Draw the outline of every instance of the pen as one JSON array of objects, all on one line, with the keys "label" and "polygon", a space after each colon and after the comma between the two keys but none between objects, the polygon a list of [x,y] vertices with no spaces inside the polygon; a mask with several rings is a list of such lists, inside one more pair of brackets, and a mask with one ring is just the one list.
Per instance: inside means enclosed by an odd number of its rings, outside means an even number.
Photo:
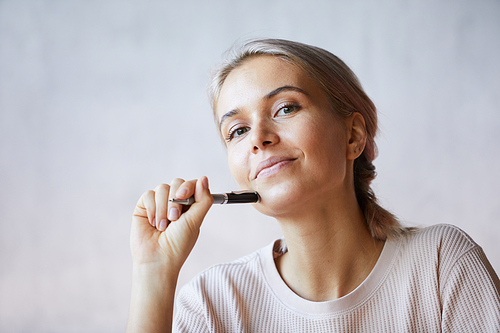
[{"label": "pen", "polygon": [[[250,203],[256,203],[260,201],[260,197],[258,193],[254,191],[231,191],[233,192],[217,194],[211,194],[214,199],[214,204],[227,204]],[[170,202],[176,203],[184,205],[192,205],[195,201],[193,196],[187,199],[178,199],[176,198],[170,199]]]}]

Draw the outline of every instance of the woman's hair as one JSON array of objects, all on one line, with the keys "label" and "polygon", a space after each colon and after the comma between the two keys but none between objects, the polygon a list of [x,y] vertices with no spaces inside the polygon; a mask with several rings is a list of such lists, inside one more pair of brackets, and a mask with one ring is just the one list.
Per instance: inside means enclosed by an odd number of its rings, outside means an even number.
[{"label": "woman's hair", "polygon": [[378,153],[374,139],[377,131],[377,116],[376,109],[373,103],[363,90],[358,78],[342,60],[324,49],[292,41],[277,39],[260,39],[247,42],[240,49],[233,49],[233,54],[230,60],[226,61],[213,75],[212,81],[209,87],[209,97],[215,116],[215,111],[222,86],[229,73],[251,57],[263,55],[275,56],[304,70],[307,75],[312,78],[325,93],[337,117],[346,118],[356,112],[360,113],[364,118],[366,126],[367,138],[363,153],[354,161],[354,184],[357,200],[363,212],[365,219],[373,237],[380,240],[395,238],[404,229],[394,215],[380,206],[370,185],[376,175],[375,168],[372,162]]}]

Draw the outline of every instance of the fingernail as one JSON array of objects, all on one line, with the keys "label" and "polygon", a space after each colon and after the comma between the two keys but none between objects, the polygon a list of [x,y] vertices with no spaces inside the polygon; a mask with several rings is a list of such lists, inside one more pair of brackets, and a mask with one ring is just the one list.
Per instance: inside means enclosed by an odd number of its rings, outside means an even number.
[{"label": "fingernail", "polygon": [[202,182],[204,189],[208,189],[209,185],[208,182],[208,178],[206,177],[205,176],[202,180]]},{"label": "fingernail", "polygon": [[185,197],[187,193],[187,189],[186,188],[182,188],[178,190],[177,193],[177,197]]},{"label": "fingernail", "polygon": [[176,208],[174,207],[169,210],[169,218],[171,221],[176,220],[178,219],[179,215],[179,210]]},{"label": "fingernail", "polygon": [[152,223],[153,227],[156,227],[156,218],[153,218]]},{"label": "fingernail", "polygon": [[164,231],[166,229],[167,225],[167,221],[166,219],[162,219],[159,224],[158,230],[160,231]]}]

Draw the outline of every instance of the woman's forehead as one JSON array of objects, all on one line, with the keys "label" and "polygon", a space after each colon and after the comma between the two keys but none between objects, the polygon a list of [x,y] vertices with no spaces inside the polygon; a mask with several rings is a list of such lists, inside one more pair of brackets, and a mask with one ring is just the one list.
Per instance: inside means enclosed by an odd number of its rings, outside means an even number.
[{"label": "woman's forehead", "polygon": [[294,64],[274,56],[265,55],[253,57],[245,61],[228,75],[221,88],[217,104],[217,110],[218,118],[225,112],[240,107],[240,104],[263,98],[272,91],[283,86],[291,86],[299,88],[306,91],[316,88],[316,84],[301,68]]},{"label": "woman's forehead", "polygon": [[245,61],[239,66],[234,69],[227,77],[222,87],[222,89],[236,83],[240,83],[248,85],[255,85],[266,86],[275,84],[279,82],[286,83],[296,83],[293,81],[302,81],[304,77],[307,77],[306,73],[298,66],[290,62],[275,56],[264,55],[253,57]]}]

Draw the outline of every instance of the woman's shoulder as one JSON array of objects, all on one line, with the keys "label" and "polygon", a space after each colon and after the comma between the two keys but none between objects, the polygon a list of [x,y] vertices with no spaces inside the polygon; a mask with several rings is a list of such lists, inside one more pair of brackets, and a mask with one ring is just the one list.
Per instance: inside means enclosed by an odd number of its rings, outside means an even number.
[{"label": "woman's shoulder", "polygon": [[468,234],[457,226],[448,224],[439,224],[421,228],[410,228],[408,232],[405,233],[405,241],[409,246],[418,247],[431,247],[440,250],[452,249],[459,252],[466,252],[478,246]]},{"label": "woman's shoulder", "polygon": [[468,256],[481,254],[482,250],[466,232],[456,226],[447,224],[440,224],[421,228],[413,228],[404,233],[401,241],[402,245],[402,260],[407,263],[413,263],[415,267],[420,267],[420,269],[438,267],[441,274],[447,274],[455,265],[460,260]]}]

